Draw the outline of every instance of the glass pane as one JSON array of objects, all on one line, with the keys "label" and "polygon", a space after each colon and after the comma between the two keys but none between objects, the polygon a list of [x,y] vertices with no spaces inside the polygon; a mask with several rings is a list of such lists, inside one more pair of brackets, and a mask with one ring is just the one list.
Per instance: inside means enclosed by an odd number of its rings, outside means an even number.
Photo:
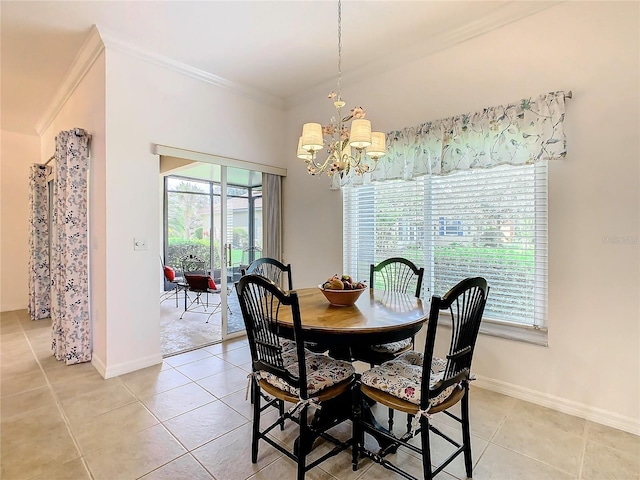
[{"label": "glass pane", "polygon": [[167,177],[167,188],[169,191],[186,192],[195,192],[209,194],[209,182],[204,182],[186,179],[178,177]]},{"label": "glass pane", "polygon": [[168,219],[168,246],[166,263],[178,271],[182,271],[182,260],[190,255],[200,258],[208,268],[210,264],[211,210],[208,195],[168,192],[167,197]]}]

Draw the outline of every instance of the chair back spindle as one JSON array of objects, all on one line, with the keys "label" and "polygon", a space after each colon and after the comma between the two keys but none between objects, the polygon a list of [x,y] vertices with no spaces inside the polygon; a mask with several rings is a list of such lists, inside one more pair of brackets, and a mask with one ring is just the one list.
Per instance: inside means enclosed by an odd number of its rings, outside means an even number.
[{"label": "chair back spindle", "polygon": [[417,298],[421,296],[422,283],[424,275],[424,267],[418,268],[414,263],[407,259],[399,257],[393,257],[385,260],[376,265],[370,265],[370,281],[369,286],[374,289],[378,286],[387,291],[393,291],[403,293],[409,293],[414,294]]},{"label": "chair back spindle", "polygon": [[[249,274],[257,274],[269,279],[282,288],[293,289],[292,280],[292,270],[290,264],[284,264],[276,259],[268,257],[262,257],[251,263],[247,268],[242,270],[242,275]],[[287,280],[286,285],[283,285],[283,275],[286,275]]]},{"label": "chair back spindle", "polygon": [[[257,274],[249,274],[242,277],[236,286],[240,305],[245,323],[254,369],[266,371],[285,379],[291,384],[300,389],[301,397],[306,399],[306,370],[303,363],[298,369],[298,376],[294,376],[284,368],[283,351],[279,329],[278,320],[280,312],[286,309],[290,309],[294,325],[294,336],[301,336],[301,323],[297,292],[286,293],[270,280]],[[300,361],[304,362],[304,349],[297,353]]]},{"label": "chair back spindle", "polygon": [[448,311],[451,323],[451,336],[444,376],[440,382],[429,389],[431,372],[429,368],[423,369],[421,401],[425,409],[430,400],[448,387],[469,379],[473,354],[478,333],[487,299],[489,288],[485,279],[480,277],[466,279],[460,282],[442,297],[434,296],[432,298],[424,355],[424,359],[433,358],[436,335],[441,312]]}]

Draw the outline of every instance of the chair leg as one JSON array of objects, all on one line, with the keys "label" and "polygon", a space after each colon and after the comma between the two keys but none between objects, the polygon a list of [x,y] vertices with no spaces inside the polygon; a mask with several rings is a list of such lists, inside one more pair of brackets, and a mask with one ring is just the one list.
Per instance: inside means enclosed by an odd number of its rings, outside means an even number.
[{"label": "chair leg", "polygon": [[251,455],[252,463],[257,463],[258,450],[258,446],[260,427],[260,388],[256,381],[252,379],[252,389],[253,411],[253,419],[252,442],[252,451]]},{"label": "chair leg", "polygon": [[389,432],[393,432],[394,416],[394,410],[391,408],[389,408],[388,415],[388,426]]},{"label": "chair leg", "polygon": [[469,392],[468,383],[465,386],[465,393],[461,401],[461,412],[463,443],[464,449],[463,451],[466,474],[468,478],[472,478],[472,470],[473,466],[472,463],[471,442],[469,416]]},{"label": "chair leg", "polygon": [[430,443],[429,432],[429,422],[428,418],[423,415],[420,419],[421,430],[420,434],[421,434],[422,461],[423,463],[423,476],[424,480],[432,480],[433,476],[432,474],[431,461]]},{"label": "chair leg", "polygon": [[407,414],[407,432],[410,432],[412,428],[413,418],[414,420],[414,415],[410,414]]},{"label": "chair leg", "polygon": [[364,431],[361,425],[362,412],[361,407],[363,399],[360,393],[359,386],[355,385],[352,389],[352,406],[353,410],[352,429],[352,467],[353,471],[357,471],[358,467],[358,460],[360,453],[360,449],[364,443]]},{"label": "chair leg", "polygon": [[285,422],[283,417],[285,412],[284,406],[284,401],[282,400],[278,402],[278,404],[279,414],[281,419],[280,424],[280,430],[283,431],[285,427]]},{"label": "chair leg", "polygon": [[301,408],[299,415],[299,432],[300,432],[298,440],[299,442],[297,456],[297,480],[305,480],[306,466],[306,455],[307,435],[309,432],[307,421],[307,416],[308,406],[306,405]]}]

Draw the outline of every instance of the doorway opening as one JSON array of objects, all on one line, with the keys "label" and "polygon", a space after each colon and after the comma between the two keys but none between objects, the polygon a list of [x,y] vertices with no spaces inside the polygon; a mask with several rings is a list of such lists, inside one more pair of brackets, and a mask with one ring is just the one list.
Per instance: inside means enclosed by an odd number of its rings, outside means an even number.
[{"label": "doorway opening", "polygon": [[[173,283],[166,279],[161,301],[161,348],[163,356],[169,356],[202,347],[244,334],[244,325],[234,286],[241,276],[241,269],[261,256],[263,241],[262,208],[262,173],[242,168],[198,162],[192,162],[185,166],[163,173],[163,264],[172,268],[177,278]],[[215,287],[204,293],[199,293],[190,289],[184,277],[187,260],[201,260],[204,273],[210,276]]]}]

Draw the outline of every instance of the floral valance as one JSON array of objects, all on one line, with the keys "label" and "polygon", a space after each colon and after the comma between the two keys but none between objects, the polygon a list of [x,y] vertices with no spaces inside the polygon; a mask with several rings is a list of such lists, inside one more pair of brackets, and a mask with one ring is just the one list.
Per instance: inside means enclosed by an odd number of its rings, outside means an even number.
[{"label": "floral valance", "polygon": [[394,179],[410,179],[425,175],[445,175],[455,171],[476,168],[490,168],[501,165],[517,165],[532,164],[542,160],[558,159],[566,156],[566,140],[563,127],[565,104],[565,92],[559,91],[533,98],[528,98],[506,105],[486,108],[479,112],[464,114],[440,120],[433,121],[387,133],[387,154],[381,158],[376,170],[362,177],[354,177],[351,182],[355,184]]}]

